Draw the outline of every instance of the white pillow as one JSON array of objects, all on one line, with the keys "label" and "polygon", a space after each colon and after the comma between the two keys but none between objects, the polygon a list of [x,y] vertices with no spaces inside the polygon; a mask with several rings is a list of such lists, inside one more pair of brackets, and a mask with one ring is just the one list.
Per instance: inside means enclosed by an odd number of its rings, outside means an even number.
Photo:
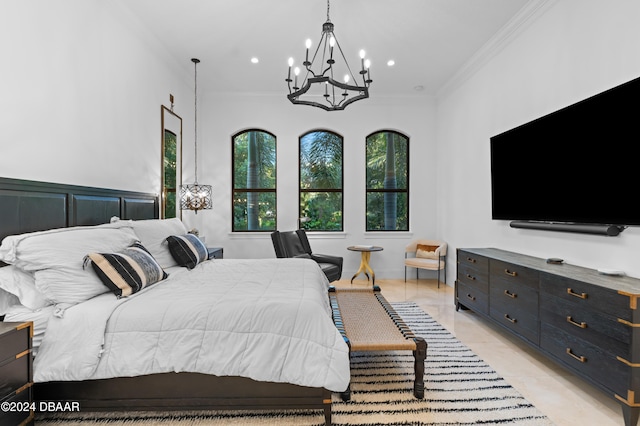
[{"label": "white pillow", "polygon": [[132,227],[142,244],[149,252],[163,269],[178,265],[172,255],[166,242],[166,238],[172,235],[182,235],[187,233],[187,229],[181,220],[176,217],[171,219],[159,219],[132,221],[126,221],[127,225]]},{"label": "white pillow", "polygon": [[13,264],[26,271],[34,271],[36,288],[48,299],[54,303],[78,303],[108,291],[91,269],[83,270],[83,259],[90,252],[114,252],[126,248],[138,239],[132,229],[127,227],[115,228],[98,226],[96,227],[73,227],[16,236],[9,241],[10,249],[3,253],[9,253]]},{"label": "white pillow", "polygon": [[20,303],[18,297],[12,294],[1,288],[0,289],[0,316],[4,315],[14,307],[16,306],[20,306]]},{"label": "white pillow", "polygon": [[[8,295],[12,296],[22,305],[33,310],[38,309],[51,304],[40,291],[36,288],[34,274],[22,271],[13,265],[0,268],[0,289],[4,290]],[[7,299],[7,295],[0,294],[0,298]],[[0,299],[0,307],[4,304]],[[5,305],[10,302],[5,301]]]}]

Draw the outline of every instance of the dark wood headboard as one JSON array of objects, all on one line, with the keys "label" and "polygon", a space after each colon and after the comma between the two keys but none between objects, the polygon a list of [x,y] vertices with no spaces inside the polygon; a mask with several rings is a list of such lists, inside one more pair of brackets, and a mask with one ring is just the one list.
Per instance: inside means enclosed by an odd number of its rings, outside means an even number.
[{"label": "dark wood headboard", "polygon": [[146,193],[51,183],[5,178],[0,178],[0,241],[8,235],[65,227],[95,225],[109,222],[111,217],[117,216],[123,219],[151,219],[159,217],[159,204],[158,195]]}]

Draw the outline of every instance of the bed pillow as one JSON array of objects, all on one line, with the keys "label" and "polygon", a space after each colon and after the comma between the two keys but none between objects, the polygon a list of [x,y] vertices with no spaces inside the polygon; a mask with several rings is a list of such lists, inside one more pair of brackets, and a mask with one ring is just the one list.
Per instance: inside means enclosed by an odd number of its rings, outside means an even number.
[{"label": "bed pillow", "polygon": [[131,226],[141,243],[151,254],[162,268],[167,268],[179,265],[173,257],[166,242],[167,237],[174,235],[181,235],[187,233],[187,229],[181,220],[176,217],[171,219],[161,219],[130,221],[126,222],[128,226]]},{"label": "bed pillow", "polygon": [[113,228],[97,226],[93,227],[84,227],[64,228],[40,233],[24,234],[13,239],[11,252],[15,260],[13,264],[28,272],[34,271],[35,286],[48,300],[55,304],[77,304],[108,291],[92,270],[83,270],[83,260],[87,253],[98,252],[115,252],[125,248],[139,240],[131,228]]},{"label": "bed pillow", "polygon": [[166,240],[168,243],[170,252],[178,265],[192,269],[199,263],[208,259],[208,250],[202,241],[196,236],[192,234],[178,235],[169,236]]},{"label": "bed pillow", "polygon": [[141,243],[137,242],[117,253],[92,253],[87,255],[85,259],[85,265],[90,261],[93,269],[104,285],[118,297],[125,297],[138,292],[146,287],[165,279],[168,275],[156,261],[146,248]]},{"label": "bed pillow", "polygon": [[417,245],[416,256],[417,258],[436,259],[438,259],[438,255],[436,252],[439,246],[420,244]]},{"label": "bed pillow", "polygon": [[10,265],[0,268],[0,289],[4,291],[17,299],[21,305],[33,310],[41,308],[51,304],[41,292],[36,288],[34,274],[25,272],[12,265]]},{"label": "bed pillow", "polygon": [[20,302],[17,296],[4,290],[5,289],[0,288],[0,317],[2,317],[15,306],[20,306]]}]

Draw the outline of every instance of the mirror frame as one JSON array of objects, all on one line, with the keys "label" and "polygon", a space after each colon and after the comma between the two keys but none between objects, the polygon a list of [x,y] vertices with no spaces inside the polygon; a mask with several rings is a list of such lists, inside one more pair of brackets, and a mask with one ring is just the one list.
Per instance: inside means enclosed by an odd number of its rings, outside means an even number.
[{"label": "mirror frame", "polygon": [[176,217],[182,219],[182,211],[180,208],[179,193],[179,189],[182,183],[182,118],[170,109],[161,104],[161,155],[160,155],[161,187],[160,206],[159,210],[160,218],[165,219],[165,203],[166,195],[164,173],[165,132],[166,129],[176,135]]}]

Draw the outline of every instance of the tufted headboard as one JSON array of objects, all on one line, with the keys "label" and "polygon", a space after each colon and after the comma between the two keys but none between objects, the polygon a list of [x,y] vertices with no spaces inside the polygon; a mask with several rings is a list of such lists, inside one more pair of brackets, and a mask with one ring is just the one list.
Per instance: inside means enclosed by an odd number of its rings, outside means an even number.
[{"label": "tufted headboard", "polygon": [[5,178],[0,178],[0,241],[8,235],[65,227],[100,224],[109,222],[111,217],[117,216],[123,219],[151,219],[159,217],[159,204],[158,195],[146,193],[33,181]]}]

